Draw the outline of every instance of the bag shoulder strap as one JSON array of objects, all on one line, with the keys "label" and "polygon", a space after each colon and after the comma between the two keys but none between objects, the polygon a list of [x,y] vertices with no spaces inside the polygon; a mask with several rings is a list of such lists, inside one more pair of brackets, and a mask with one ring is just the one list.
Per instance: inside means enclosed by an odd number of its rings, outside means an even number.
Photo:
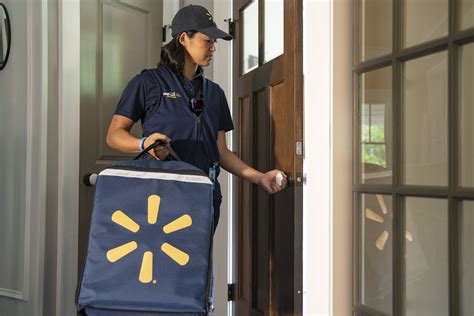
[{"label": "bag shoulder strap", "polygon": [[[159,106],[161,98],[161,92],[157,102],[154,103],[147,107],[144,114],[143,119],[144,121],[151,116],[151,115],[158,106]],[[141,73],[148,72],[150,73],[154,80],[156,84],[156,85],[160,86],[160,84],[157,75],[157,69],[146,69],[141,71]]]}]

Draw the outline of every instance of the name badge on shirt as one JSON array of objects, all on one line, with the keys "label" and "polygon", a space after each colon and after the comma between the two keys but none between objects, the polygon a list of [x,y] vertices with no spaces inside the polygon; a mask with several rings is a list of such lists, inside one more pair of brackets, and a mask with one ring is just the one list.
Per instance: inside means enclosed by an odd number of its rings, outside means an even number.
[{"label": "name badge on shirt", "polygon": [[181,95],[179,93],[175,92],[164,92],[163,95],[164,96],[171,99],[176,99],[177,97],[181,97]]}]

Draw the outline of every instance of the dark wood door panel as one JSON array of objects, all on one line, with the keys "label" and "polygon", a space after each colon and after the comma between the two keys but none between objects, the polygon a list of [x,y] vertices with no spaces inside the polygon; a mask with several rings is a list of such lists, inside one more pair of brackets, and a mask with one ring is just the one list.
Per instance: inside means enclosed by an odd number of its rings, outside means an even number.
[{"label": "dark wood door panel", "polygon": [[[240,192],[238,204],[238,225],[237,230],[238,232],[237,241],[238,273],[237,286],[238,290],[237,303],[237,315],[240,315],[250,305],[252,300],[251,295],[252,284],[251,271],[251,226],[252,222],[250,216],[249,210],[251,209],[252,193],[252,187],[251,183],[239,179],[239,192]],[[242,160],[248,164],[253,164],[253,148],[252,144],[253,124],[253,116],[251,112],[250,97],[246,97],[239,100],[240,133],[239,138],[248,140],[249,141],[239,143],[239,155]]]},{"label": "dark wood door panel", "polygon": [[[270,272],[269,258],[270,254],[270,244],[271,224],[270,220],[271,208],[271,199],[269,195],[256,185],[253,185],[255,197],[252,210],[253,216],[255,218],[252,236],[258,236],[258,238],[254,238],[252,243],[253,251],[253,259],[254,301],[254,307],[264,315],[270,305],[270,290],[269,286]],[[259,170],[265,171],[270,169],[271,164],[270,139],[270,109],[265,89],[254,94],[256,102],[253,108],[254,116],[254,166]]]}]

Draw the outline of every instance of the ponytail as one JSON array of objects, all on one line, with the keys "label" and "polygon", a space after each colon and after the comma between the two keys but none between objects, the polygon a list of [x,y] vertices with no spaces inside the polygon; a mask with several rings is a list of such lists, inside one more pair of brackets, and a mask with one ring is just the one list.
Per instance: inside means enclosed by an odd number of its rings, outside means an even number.
[{"label": "ponytail", "polygon": [[[168,43],[162,46],[161,51],[161,59],[158,65],[165,65],[173,72],[178,75],[184,70],[184,67],[186,50],[179,41],[180,34],[178,34]],[[186,33],[191,39],[195,35],[196,31],[187,31]]]}]

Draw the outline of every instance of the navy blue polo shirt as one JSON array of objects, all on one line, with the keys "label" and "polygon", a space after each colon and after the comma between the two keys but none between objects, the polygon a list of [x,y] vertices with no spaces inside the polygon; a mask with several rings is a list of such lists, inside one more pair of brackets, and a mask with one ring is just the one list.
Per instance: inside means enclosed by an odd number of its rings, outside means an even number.
[{"label": "navy blue polo shirt", "polygon": [[178,75],[181,84],[188,96],[188,98],[192,98],[197,96],[204,80],[203,71],[201,67],[197,67],[196,73],[192,80],[190,80],[183,75],[182,73]]},{"label": "navy blue polo shirt", "polygon": [[[178,77],[165,65],[161,65],[157,68],[145,70],[131,79],[124,90],[116,109],[115,114],[130,118],[135,122],[141,120],[143,136],[148,136],[156,132],[166,135],[171,139],[171,145],[182,160],[200,168],[207,174],[213,163],[220,160],[217,142],[218,131],[229,131],[234,129],[230,112],[224,92],[219,85],[204,77],[199,67],[195,79],[202,80],[202,90],[204,102],[204,110],[198,117],[192,110],[190,104],[190,96],[196,92],[196,80],[190,81],[183,76]],[[219,183],[216,183],[216,188],[214,192],[214,200],[222,199]],[[190,85],[186,87],[186,79]]]}]

